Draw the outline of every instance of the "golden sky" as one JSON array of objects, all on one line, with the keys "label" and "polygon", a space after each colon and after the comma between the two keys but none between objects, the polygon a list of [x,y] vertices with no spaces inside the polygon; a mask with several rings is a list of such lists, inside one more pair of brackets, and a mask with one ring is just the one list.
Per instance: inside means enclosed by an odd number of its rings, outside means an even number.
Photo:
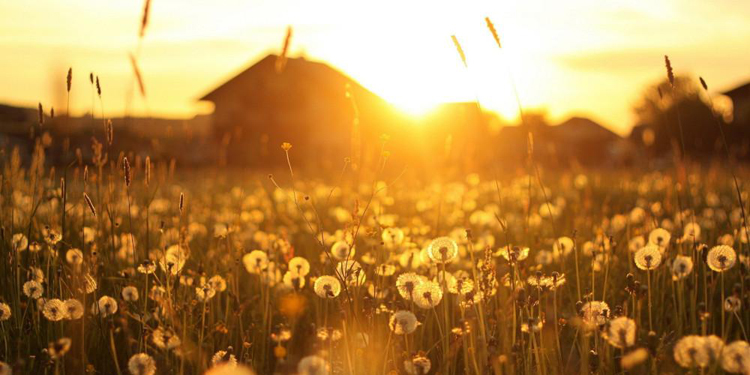
[{"label": "golden sky", "polygon": [[[147,99],[135,98],[129,112],[140,115],[187,117],[210,111],[210,106],[200,105],[194,100],[269,52],[279,53],[288,24],[295,28],[289,55],[329,62],[390,102],[410,111],[420,112],[439,102],[480,99],[482,105],[511,120],[517,113],[509,77],[515,81],[524,107],[545,108],[554,121],[573,115],[588,116],[621,134],[627,134],[634,121],[630,110],[645,85],[663,77],[663,54],[669,54],[676,72],[704,76],[712,90],[721,91],[750,79],[750,2],[738,0],[566,0],[485,1],[359,0],[153,0],[149,24],[142,47],[140,63],[146,85]],[[92,104],[87,74],[92,71],[101,77],[105,116],[122,116],[134,81],[128,55],[138,47],[137,35],[143,6],[141,1],[63,0],[0,1],[0,103],[35,106],[38,101],[57,107],[58,113],[64,112],[64,79],[69,65],[75,70],[70,110],[76,114],[89,112]],[[469,72],[463,68],[451,42],[450,35],[456,34],[468,56]],[[498,50],[484,23],[484,16],[492,18],[503,42],[503,51]]]}]

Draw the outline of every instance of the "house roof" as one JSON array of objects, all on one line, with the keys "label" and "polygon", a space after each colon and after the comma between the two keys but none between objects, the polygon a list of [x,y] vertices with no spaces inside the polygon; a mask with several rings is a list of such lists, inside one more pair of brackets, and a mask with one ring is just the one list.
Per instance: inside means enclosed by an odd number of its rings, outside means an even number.
[{"label": "house roof", "polygon": [[199,99],[199,101],[213,101],[224,93],[231,92],[243,93],[259,78],[281,76],[283,81],[291,79],[298,80],[304,80],[322,90],[334,90],[343,92],[345,86],[349,85],[356,95],[377,96],[348,76],[324,63],[308,60],[302,57],[294,58],[287,58],[284,70],[280,72],[276,72],[276,63],[278,56],[274,54],[270,54],[251,65],[221,84]]},{"label": "house roof", "polygon": [[731,97],[729,98],[745,97],[750,96],[750,82],[744,84],[722,93],[722,94]]}]

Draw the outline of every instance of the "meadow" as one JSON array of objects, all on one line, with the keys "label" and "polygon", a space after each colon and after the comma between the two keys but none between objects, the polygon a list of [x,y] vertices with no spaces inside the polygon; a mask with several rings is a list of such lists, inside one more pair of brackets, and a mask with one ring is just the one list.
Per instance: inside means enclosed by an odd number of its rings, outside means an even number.
[{"label": "meadow", "polygon": [[358,374],[566,374],[749,373],[750,347],[747,342],[748,239],[744,207],[749,195],[739,184],[746,173],[723,166],[682,163],[662,171],[548,171],[534,163],[532,146],[526,172],[496,176],[470,173],[455,178],[430,181],[401,173],[386,179],[384,171],[398,168],[389,164],[388,137],[381,138],[383,152],[377,162],[355,171],[348,160],[339,175],[323,176],[294,169],[296,148],[286,142],[275,152],[286,153],[289,168],[272,174],[217,168],[206,171],[182,171],[173,163],[128,154],[108,155],[114,137],[108,132],[101,142],[94,140],[92,158],[71,150],[66,166],[53,168],[45,160],[45,144],[39,140],[32,157],[24,162],[17,149],[2,150],[0,307],[0,374]]}]

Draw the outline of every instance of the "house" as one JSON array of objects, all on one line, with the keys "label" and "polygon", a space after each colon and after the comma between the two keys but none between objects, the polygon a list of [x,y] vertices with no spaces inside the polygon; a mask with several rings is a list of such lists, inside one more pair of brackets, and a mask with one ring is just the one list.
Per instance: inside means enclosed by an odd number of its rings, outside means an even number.
[{"label": "house", "polygon": [[340,168],[345,157],[351,157],[355,163],[361,158],[372,157],[373,150],[378,148],[380,133],[393,133],[393,128],[403,125],[405,120],[391,105],[344,74],[325,64],[308,60],[304,58],[287,58],[283,70],[277,66],[278,55],[268,55],[212,90],[199,100],[214,103],[212,119],[213,136],[220,144],[226,154],[218,156],[231,164],[258,165],[284,165],[286,160],[279,147],[284,142],[292,143],[295,153],[316,156],[296,162],[302,163],[313,160],[324,161],[334,168]]},{"label": "house", "polygon": [[750,82],[749,82],[721,94],[728,96],[732,100],[733,106],[733,123],[745,127],[750,127]]}]

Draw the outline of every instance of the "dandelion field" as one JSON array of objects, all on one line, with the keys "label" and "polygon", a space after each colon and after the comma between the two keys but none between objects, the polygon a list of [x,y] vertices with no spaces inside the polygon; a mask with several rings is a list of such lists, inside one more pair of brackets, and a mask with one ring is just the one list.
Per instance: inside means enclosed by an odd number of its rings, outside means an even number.
[{"label": "dandelion field", "polygon": [[388,181],[380,177],[389,155],[384,153],[370,175],[345,171],[329,181],[293,169],[296,148],[285,143],[279,151],[289,156],[289,170],[270,175],[221,172],[183,173],[172,164],[126,154],[106,159],[108,144],[95,143],[92,161],[70,153],[71,162],[64,170],[45,167],[45,148],[39,142],[31,160],[24,165],[17,150],[2,151],[0,314],[2,373],[55,374],[396,374],[482,374],[747,373],[750,368],[746,282],[748,241],[743,205],[749,198],[723,167],[697,165],[658,172],[551,172],[529,167],[528,172],[498,178],[469,174],[452,182],[429,183],[401,175]]}]

